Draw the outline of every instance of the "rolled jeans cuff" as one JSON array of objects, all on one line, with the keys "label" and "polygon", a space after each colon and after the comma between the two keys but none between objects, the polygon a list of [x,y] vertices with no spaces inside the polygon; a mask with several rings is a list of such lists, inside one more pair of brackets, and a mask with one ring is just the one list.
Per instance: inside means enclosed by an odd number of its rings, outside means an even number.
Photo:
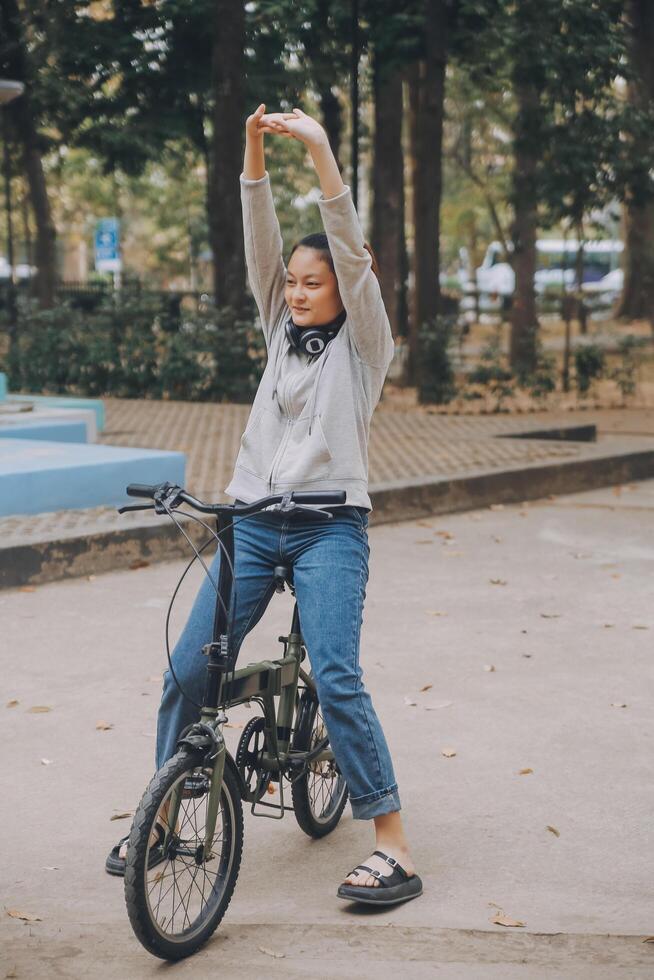
[{"label": "rolled jeans cuff", "polygon": [[397,783],[388,789],[354,799],[350,798],[353,819],[371,819],[384,814],[401,810],[401,805]]}]

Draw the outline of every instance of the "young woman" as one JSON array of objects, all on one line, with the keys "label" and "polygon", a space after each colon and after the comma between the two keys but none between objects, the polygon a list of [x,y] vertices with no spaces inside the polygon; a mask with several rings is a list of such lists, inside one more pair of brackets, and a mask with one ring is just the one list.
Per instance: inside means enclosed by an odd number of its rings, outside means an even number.
[{"label": "young woman", "polygon": [[[367,514],[372,508],[367,485],[369,424],[395,349],[370,249],[364,241],[349,189],[343,182],[321,124],[300,110],[266,115],[264,103],[247,119],[244,167],[240,179],[248,278],[259,312],[269,358],[253,404],[227,493],[244,502],[289,490],[346,490],[346,504],[327,508],[334,516],[264,512],[235,524],[235,593],[232,628],[236,650],[259,620],[274,591],[273,568],[282,562],[291,566],[301,624],[332,749],[348,786],[353,818],[374,821],[376,843],[375,853],[347,876],[336,891],[340,898],[386,905],[402,902],[422,894],[422,883],[413,866],[400,817],[400,799],[387,743],[361,676],[359,642],[368,571]],[[318,202],[326,233],[307,236],[292,249],[287,268],[282,255],[283,245],[264,159],[264,133],[297,139],[307,146],[323,190]],[[215,601],[212,585],[205,579],[172,656],[175,673],[193,698],[201,700],[206,661],[200,650],[211,638]],[[173,755],[180,730],[197,719],[192,705],[183,699],[168,670],[158,717],[157,769]],[[125,845],[121,840],[107,859],[107,871],[124,874]],[[217,577],[220,558],[217,554],[211,573]]]}]

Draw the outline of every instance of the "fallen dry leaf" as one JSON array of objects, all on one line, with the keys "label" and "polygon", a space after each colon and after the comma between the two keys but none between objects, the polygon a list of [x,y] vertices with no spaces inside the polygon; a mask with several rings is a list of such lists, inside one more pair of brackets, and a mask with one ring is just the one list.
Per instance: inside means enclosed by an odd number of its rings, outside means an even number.
[{"label": "fallen dry leaf", "polygon": [[498,914],[488,921],[492,922],[492,923],[508,927],[524,927],[525,923],[521,921],[512,918],[504,914]]},{"label": "fallen dry leaf", "polygon": [[441,750],[442,755],[446,757],[452,757],[456,756],[456,752],[457,751],[452,748],[445,748]]},{"label": "fallen dry leaf", "polygon": [[452,550],[447,550],[442,553],[444,556],[449,558],[462,556],[464,553],[460,551]]},{"label": "fallen dry leaf", "polygon": [[438,530],[433,533],[445,540],[453,540],[454,536],[452,533],[446,530]]},{"label": "fallen dry leaf", "polygon": [[16,706],[20,703],[19,700],[15,699],[10,699],[6,704],[6,708],[11,708]]},{"label": "fallen dry leaf", "polygon": [[448,616],[447,612],[434,610],[427,610],[425,611],[428,615],[437,616]]},{"label": "fallen dry leaf", "polygon": [[643,942],[654,942],[654,936],[648,936],[641,941]]},{"label": "fallen dry leaf", "polygon": [[32,593],[36,591],[36,588],[33,586],[24,586],[20,587],[19,591],[26,593]]},{"label": "fallen dry leaf", "polygon": [[490,584],[503,586],[507,585],[507,581],[502,579],[489,579]]},{"label": "fallen dry leaf", "polygon": [[52,760],[46,758],[42,758],[40,761],[42,765],[47,766],[52,764]]},{"label": "fallen dry leaf", "polygon": [[621,578],[621,574],[619,573],[613,573],[611,576],[612,579],[616,579],[616,580]]},{"label": "fallen dry leaf", "polygon": [[132,570],[136,570],[142,568],[149,567],[150,562],[143,559],[137,559],[130,563],[128,567]]},{"label": "fallen dry leaf", "polygon": [[123,812],[118,812],[111,816],[109,821],[114,821],[129,818],[133,816],[133,811],[127,811]]},{"label": "fallen dry leaf", "polygon": [[620,496],[623,488],[619,485],[618,485],[613,488],[613,494],[616,496]]},{"label": "fallen dry leaf", "polygon": [[613,623],[605,623],[604,625],[603,623],[603,628],[607,629],[612,628],[614,628],[615,624]]},{"label": "fallen dry leaf", "polygon": [[51,711],[53,709],[49,706],[41,705],[37,705],[29,708],[27,713],[46,713]]},{"label": "fallen dry leaf", "polygon": [[244,727],[243,724],[239,723],[233,723],[225,722],[223,727],[230,728],[241,729]]},{"label": "fallen dry leaf", "polygon": [[626,708],[628,704],[624,703],[616,703],[614,702],[610,704],[612,706],[620,708]]},{"label": "fallen dry leaf", "polygon": [[420,540],[417,540],[413,542],[420,545],[426,545],[424,544],[433,545],[433,542],[434,543],[432,539],[424,539]]},{"label": "fallen dry leaf", "polygon": [[490,505],[490,509],[493,511],[501,511],[504,509],[504,505],[500,503],[501,504],[494,504]]},{"label": "fallen dry leaf", "polygon": [[259,946],[258,945],[258,949],[263,953],[272,957],[277,958],[284,958],[286,954],[277,952],[265,947]]},{"label": "fallen dry leaf", "polygon": [[560,833],[557,828],[554,827],[548,824],[546,829],[556,836],[556,837],[560,837]]},{"label": "fallen dry leaf", "polygon": [[500,537],[494,535],[493,534],[492,539],[495,543],[501,543],[503,539]]},{"label": "fallen dry leaf", "polygon": [[113,723],[109,723],[103,720],[101,720],[96,723],[96,730],[104,731],[113,729],[114,725]]},{"label": "fallen dry leaf", "polygon": [[276,788],[272,782],[270,782],[267,787],[267,792],[270,794],[274,794],[276,790]]},{"label": "fallen dry leaf", "polygon": [[41,917],[27,913],[21,911],[16,909],[7,909],[7,913],[10,917],[20,919],[27,922],[31,922],[42,921]]},{"label": "fallen dry leaf", "polygon": [[530,774],[531,774],[535,771],[531,768],[527,767],[520,770],[519,769],[519,774],[521,775]]},{"label": "fallen dry leaf", "polygon": [[433,684],[429,683],[420,688],[420,692],[423,692],[429,690],[433,687]]},{"label": "fallen dry leaf", "polygon": [[418,520],[415,525],[428,528],[432,529],[433,525],[433,524],[427,521]]},{"label": "fallen dry leaf", "polygon": [[404,703],[408,706],[416,706],[417,702],[411,698],[405,695],[404,699]]},{"label": "fallen dry leaf", "polygon": [[638,624],[632,626],[632,629],[641,630],[647,630],[650,628],[646,625]]},{"label": "fallen dry leaf", "polygon": [[548,619],[561,618],[561,614],[541,613],[540,612],[540,617]]},{"label": "fallen dry leaf", "polygon": [[484,670],[488,672],[495,672],[496,669],[494,665],[490,664],[488,665],[484,665]]},{"label": "fallen dry leaf", "polygon": [[44,870],[53,871],[59,870],[59,866],[44,866],[42,869]]}]

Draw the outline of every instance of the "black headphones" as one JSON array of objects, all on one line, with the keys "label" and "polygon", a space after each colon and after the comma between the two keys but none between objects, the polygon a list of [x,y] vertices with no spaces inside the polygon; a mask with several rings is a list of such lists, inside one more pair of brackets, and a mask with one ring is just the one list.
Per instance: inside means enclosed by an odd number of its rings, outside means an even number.
[{"label": "black headphones", "polygon": [[301,329],[296,325],[290,316],[285,325],[286,335],[292,347],[309,355],[321,355],[329,342],[336,336],[347,316],[345,308],[335,319],[328,323],[323,325]]}]

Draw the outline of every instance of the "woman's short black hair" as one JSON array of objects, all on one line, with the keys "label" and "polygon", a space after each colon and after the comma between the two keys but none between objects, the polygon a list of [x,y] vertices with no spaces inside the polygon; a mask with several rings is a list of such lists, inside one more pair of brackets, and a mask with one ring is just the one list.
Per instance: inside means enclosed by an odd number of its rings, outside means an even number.
[{"label": "woman's short black hair", "polygon": [[[329,266],[332,272],[335,274],[335,269],[333,259],[331,253],[327,236],[325,232],[316,232],[305,236],[300,240],[294,244],[289,255],[288,263],[289,262],[295,250],[300,247],[305,247],[310,248],[318,252],[320,256]],[[379,271],[379,267],[374,253],[370,244],[366,241],[364,246],[371,256],[372,262],[372,270],[379,281],[380,276]]]},{"label": "woman's short black hair", "polygon": [[325,232],[317,232],[305,236],[293,245],[289,257],[289,262],[295,250],[300,247],[305,247],[310,248],[318,252],[320,256],[329,266],[335,274],[333,259],[330,250],[327,236]]}]

